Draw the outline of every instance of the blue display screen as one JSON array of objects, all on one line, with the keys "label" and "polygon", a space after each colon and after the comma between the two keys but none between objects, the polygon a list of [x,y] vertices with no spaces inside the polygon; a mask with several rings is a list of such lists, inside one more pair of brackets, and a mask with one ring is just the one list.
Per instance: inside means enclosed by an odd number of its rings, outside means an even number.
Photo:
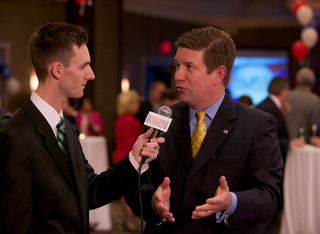
[{"label": "blue display screen", "polygon": [[270,82],[274,77],[279,76],[289,78],[289,53],[285,50],[275,50],[277,51],[269,50],[237,50],[237,54],[231,74],[229,84],[227,88],[232,98],[237,101],[239,97],[246,95],[251,97],[254,106],[255,106],[265,99],[268,95],[268,87]]}]

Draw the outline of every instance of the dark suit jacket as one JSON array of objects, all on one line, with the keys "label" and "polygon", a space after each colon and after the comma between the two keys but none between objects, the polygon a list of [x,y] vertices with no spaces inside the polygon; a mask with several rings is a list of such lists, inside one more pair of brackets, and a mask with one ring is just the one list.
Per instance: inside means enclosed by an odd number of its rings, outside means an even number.
[{"label": "dark suit jacket", "polygon": [[272,115],[276,118],[277,122],[277,133],[282,156],[284,163],[286,157],[289,145],[290,140],[288,134],[285,120],[282,114],[274,102],[268,97],[262,102],[255,107],[258,109],[264,111]]},{"label": "dark suit jacket", "polygon": [[[191,137],[189,125],[189,107],[185,104],[180,102],[172,106],[172,122],[168,132],[163,135],[166,140],[161,146],[158,158],[149,164],[150,168],[147,173],[151,184],[142,184],[143,216],[147,223],[144,233],[221,233],[229,231],[231,233],[258,233],[263,223],[275,215],[280,206],[281,200],[280,186],[282,177],[282,161],[276,133],[276,119],[271,115],[266,113],[233,101],[227,93],[209,129],[195,161],[193,162],[191,150]],[[206,198],[214,197],[216,190],[219,186],[219,178],[224,175],[226,177],[230,191],[236,193],[238,200],[237,209],[229,219],[230,223],[227,227],[224,222],[218,224],[215,220],[215,214],[200,220],[191,220],[191,213],[197,205],[201,205],[205,203]],[[171,179],[171,187],[170,210],[176,219],[175,223],[165,222],[158,226],[154,225],[160,221],[158,216],[151,207],[151,197],[166,175]],[[135,213],[139,214],[138,191],[127,196],[127,201]]]},{"label": "dark suit jacket", "polygon": [[69,165],[65,160],[50,126],[43,116],[28,98],[19,112],[14,115],[0,131],[0,218],[0,233],[78,233],[89,233],[89,210],[106,204],[124,195],[137,184],[138,174],[129,161],[127,157],[113,166],[107,171],[97,175],[84,156],[79,140],[70,123],[66,120],[66,132],[65,137],[67,144],[67,152],[69,159]]},{"label": "dark suit jacket", "polygon": [[136,115],[136,116],[143,125],[145,120],[145,119],[149,112],[150,111],[152,111],[152,105],[148,99],[145,100],[140,103],[140,107],[139,111]]},{"label": "dark suit jacket", "polygon": [[12,116],[10,112],[5,108],[0,106],[0,130],[1,128],[5,122],[7,122]]}]

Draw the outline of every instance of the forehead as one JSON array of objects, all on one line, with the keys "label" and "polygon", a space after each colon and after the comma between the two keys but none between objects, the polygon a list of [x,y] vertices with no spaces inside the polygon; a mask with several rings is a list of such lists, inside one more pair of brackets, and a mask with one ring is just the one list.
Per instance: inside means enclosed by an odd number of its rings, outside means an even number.
[{"label": "forehead", "polygon": [[73,45],[73,49],[74,55],[72,58],[73,59],[90,59],[90,55],[88,49],[86,45],[81,45],[79,48],[77,45]]},{"label": "forehead", "polygon": [[186,48],[180,48],[182,47],[178,48],[177,52],[174,59],[179,62],[198,62],[203,60],[203,58],[204,50],[193,50]]}]

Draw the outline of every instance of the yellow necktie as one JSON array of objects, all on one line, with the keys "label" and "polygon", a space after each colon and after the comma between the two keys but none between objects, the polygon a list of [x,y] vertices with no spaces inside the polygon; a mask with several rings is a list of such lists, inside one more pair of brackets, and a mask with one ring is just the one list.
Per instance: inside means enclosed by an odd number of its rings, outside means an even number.
[{"label": "yellow necktie", "polygon": [[195,127],[192,137],[192,150],[194,161],[196,157],[203,141],[206,134],[206,126],[204,120],[206,113],[207,112],[202,111],[198,111],[197,114],[199,118],[199,119]]}]

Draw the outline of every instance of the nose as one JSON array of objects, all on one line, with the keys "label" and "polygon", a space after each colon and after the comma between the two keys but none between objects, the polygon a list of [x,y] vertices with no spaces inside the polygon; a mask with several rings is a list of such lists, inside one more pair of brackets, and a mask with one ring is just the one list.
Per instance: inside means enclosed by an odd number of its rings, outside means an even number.
[{"label": "nose", "polygon": [[176,69],[175,73],[174,78],[176,82],[181,81],[184,79],[184,73],[181,67],[180,67]]},{"label": "nose", "polygon": [[89,69],[88,73],[86,77],[88,80],[94,80],[95,78],[95,76],[93,71],[91,67],[89,66],[88,65]]}]

